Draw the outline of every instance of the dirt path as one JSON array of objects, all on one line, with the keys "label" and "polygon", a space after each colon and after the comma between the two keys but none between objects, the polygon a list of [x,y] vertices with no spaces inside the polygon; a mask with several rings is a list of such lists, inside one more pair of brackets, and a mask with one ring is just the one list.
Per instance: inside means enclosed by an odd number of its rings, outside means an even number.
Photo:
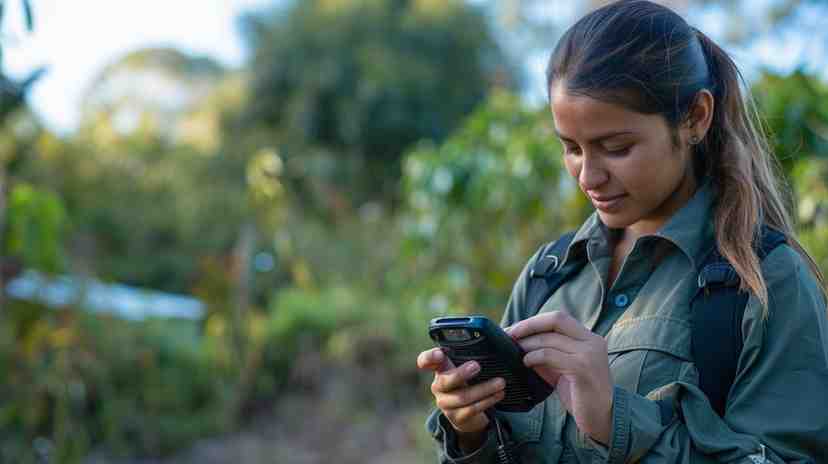
[{"label": "dirt path", "polygon": [[433,461],[432,450],[423,448],[421,434],[423,411],[417,410],[400,411],[381,421],[378,414],[368,412],[352,418],[345,417],[336,410],[334,402],[324,399],[298,395],[282,400],[280,412],[271,419],[263,417],[244,431],[231,436],[199,442],[189,451],[174,459],[163,461],[163,464],[179,463],[186,464],[257,464],[261,463],[310,464],[335,463],[350,464],[378,464],[382,463],[413,464]]}]

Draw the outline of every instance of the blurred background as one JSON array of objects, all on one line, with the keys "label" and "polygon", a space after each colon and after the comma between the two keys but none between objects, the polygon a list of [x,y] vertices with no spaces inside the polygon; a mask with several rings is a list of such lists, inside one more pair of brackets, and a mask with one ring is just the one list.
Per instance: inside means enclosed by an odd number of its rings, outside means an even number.
[{"label": "blurred background", "polygon": [[[122,2],[83,0],[0,0],[0,409],[0,463],[432,463],[432,444],[422,425],[431,405],[430,376],[415,371],[416,354],[432,345],[425,331],[429,318],[448,313],[483,313],[498,319],[519,270],[539,245],[578,225],[591,210],[563,170],[543,85],[544,62],[564,28],[601,2],[581,0],[197,0]],[[828,6],[822,0],[675,0],[667,3],[731,51],[767,119],[768,132],[795,192],[799,237],[828,273]]]}]

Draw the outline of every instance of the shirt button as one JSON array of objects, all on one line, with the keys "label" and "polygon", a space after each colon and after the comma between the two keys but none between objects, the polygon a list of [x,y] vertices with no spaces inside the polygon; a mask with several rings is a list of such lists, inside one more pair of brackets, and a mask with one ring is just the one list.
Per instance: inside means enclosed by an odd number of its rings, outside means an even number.
[{"label": "shirt button", "polygon": [[615,295],[614,302],[615,306],[620,307],[626,307],[629,302],[629,299],[627,295],[623,293],[622,293]]}]

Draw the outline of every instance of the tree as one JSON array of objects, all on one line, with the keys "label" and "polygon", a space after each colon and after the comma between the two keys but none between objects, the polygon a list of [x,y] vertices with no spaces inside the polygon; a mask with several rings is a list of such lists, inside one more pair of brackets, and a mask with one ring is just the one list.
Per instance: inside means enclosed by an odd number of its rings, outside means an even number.
[{"label": "tree", "polygon": [[225,75],[225,70],[211,58],[191,56],[172,48],[148,48],[131,52],[112,63],[99,73],[86,93],[82,109],[84,125],[95,124],[100,121],[107,121],[116,133],[125,136],[149,124],[155,133],[172,140],[180,138],[186,128],[186,117],[212,93]]},{"label": "tree", "polygon": [[[14,269],[20,267],[9,259],[4,245],[6,241],[5,236],[7,225],[8,194],[11,189],[8,166],[16,161],[15,156],[19,154],[16,150],[0,153],[0,308],[3,308],[6,279],[12,275]],[[33,71],[24,79],[16,81],[7,76],[2,69],[2,63],[0,63],[0,128],[5,128],[9,120],[14,113],[25,106],[25,97],[31,87],[45,71],[41,68]],[[28,31],[32,31],[34,26],[32,9],[29,0],[21,0],[24,18],[25,26]],[[3,24],[6,2],[0,0],[0,25]],[[4,44],[0,41],[0,58],[2,58],[2,48]]]},{"label": "tree", "polygon": [[753,87],[760,110],[764,116],[774,152],[778,157],[785,173],[793,188],[798,237],[824,272],[828,271],[828,85],[814,77],[797,71],[789,76],[764,74]]},{"label": "tree", "polygon": [[252,54],[250,99],[240,127],[260,126],[272,131],[282,149],[288,172],[296,165],[292,158],[308,160],[304,167],[312,169],[314,152],[329,160],[319,166],[331,186],[354,191],[349,200],[357,203],[394,194],[399,177],[401,155],[406,148],[420,139],[442,140],[454,129],[460,120],[480,103],[493,84],[514,85],[513,73],[492,39],[482,15],[464,2],[454,0],[443,2],[420,0],[334,1],[311,0],[291,2],[267,14],[246,16],[241,24]]},{"label": "tree", "polygon": [[[70,137],[60,138],[44,132],[36,139],[37,153],[20,166],[19,178],[59,192],[66,205],[68,216],[74,227],[68,240],[73,271],[93,274],[103,278],[175,292],[189,292],[198,278],[200,260],[207,256],[218,256],[232,248],[241,223],[247,214],[244,168],[231,170],[222,162],[220,122],[222,112],[235,105],[241,92],[237,77],[226,72],[212,61],[175,50],[151,48],[130,53],[104,69],[87,92],[80,129]],[[154,92],[144,92],[149,85]]]}]

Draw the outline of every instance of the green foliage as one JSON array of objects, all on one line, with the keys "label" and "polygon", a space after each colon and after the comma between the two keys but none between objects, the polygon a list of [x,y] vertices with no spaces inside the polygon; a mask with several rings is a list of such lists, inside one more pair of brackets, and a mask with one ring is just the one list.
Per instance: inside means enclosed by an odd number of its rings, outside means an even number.
[{"label": "green foliage", "polygon": [[356,299],[353,290],[345,288],[331,288],[321,292],[304,291],[299,289],[286,289],[275,294],[266,321],[260,349],[262,361],[259,374],[270,371],[273,375],[258,375],[256,385],[247,401],[254,401],[270,397],[282,387],[290,374],[291,367],[302,361],[303,355],[317,353],[325,350],[326,345],[335,333],[349,330],[354,325],[364,320],[368,312]]},{"label": "green foliage", "polygon": [[393,194],[399,170],[398,162],[404,150],[419,139],[442,140],[483,99],[492,82],[511,83],[508,67],[497,48],[482,16],[463,1],[436,2],[423,0],[336,0],[292,1],[267,15],[247,16],[242,24],[252,51],[250,100],[243,120],[274,130],[293,150],[285,150],[285,157],[306,157],[308,151],[322,149],[334,158],[336,169],[327,180],[354,196],[359,204],[363,194]]},{"label": "green foliage", "polygon": [[825,274],[828,269],[828,159],[822,158],[810,158],[797,161],[790,176],[795,180],[795,193],[797,201],[798,236],[802,244]]},{"label": "green foliage", "polygon": [[69,310],[54,312],[38,306],[19,303],[9,304],[1,325],[3,342],[0,346],[0,369],[8,373],[2,388],[3,399],[0,403],[0,461],[5,462],[35,462],[35,447],[58,462],[77,462],[96,445],[104,444],[110,453],[128,455],[162,455],[176,449],[200,436],[222,430],[220,405],[224,390],[191,324],[172,321],[136,324]]},{"label": "green foliage", "polygon": [[213,182],[214,174],[211,160],[190,146],[167,142],[156,134],[132,134],[99,146],[81,138],[65,142],[43,133],[37,143],[39,157],[27,161],[17,172],[17,179],[57,192],[65,206],[67,219],[72,226],[71,235],[60,237],[74,243],[70,257],[76,262],[82,263],[100,277],[140,286],[181,293],[189,292],[198,278],[200,259],[205,256],[221,256],[232,247],[241,222],[247,212],[243,179],[235,191],[222,182]]},{"label": "green foliage", "polygon": [[362,318],[361,309],[355,300],[351,291],[345,288],[331,288],[320,294],[309,293],[298,290],[285,290],[277,293],[272,304],[271,315],[269,322],[269,332],[271,336],[287,343],[288,349],[296,343],[290,343],[307,333],[317,337],[325,339],[338,328],[342,328]]},{"label": "green foliage", "polygon": [[[246,327],[250,348],[240,363],[234,357],[226,316],[214,314],[201,332],[190,321],[160,320],[129,322],[70,309],[58,311],[15,301],[0,320],[0,368],[9,374],[0,389],[0,461],[5,462],[36,462],[44,453],[56,462],[78,462],[94,449],[109,456],[164,456],[183,449],[194,440],[230,430],[238,424],[237,418],[262,409],[288,390],[316,389],[325,381],[323,366],[338,364],[353,369],[380,369],[372,376],[387,393],[407,402],[418,383],[409,354],[429,343],[422,330],[429,314],[356,288],[334,287],[319,291],[286,289],[276,293],[267,312],[253,312]],[[370,405],[377,391],[366,387],[361,400]]]},{"label": "green foliage", "polygon": [[513,282],[526,260],[539,246],[580,223],[588,212],[563,168],[560,145],[554,135],[551,117],[547,109],[529,110],[514,96],[504,93],[494,93],[442,146],[423,144],[408,154],[405,163],[404,192],[409,211],[405,219],[406,259],[414,263],[417,275],[430,276],[422,281],[445,288],[446,306],[469,311],[484,311],[494,314],[500,311]]},{"label": "green foliage", "polygon": [[793,188],[793,195],[796,205],[795,218],[798,222],[797,233],[802,244],[825,274],[828,269],[828,212],[825,207],[828,203],[828,117],[828,85],[798,71],[788,76],[766,74],[752,87],[760,109],[766,120],[773,142],[772,146]]},{"label": "green foliage", "polygon": [[66,213],[59,198],[54,193],[38,190],[30,185],[21,183],[14,186],[10,195],[8,209],[9,225],[4,249],[9,253],[16,255],[28,266],[50,272],[57,272],[63,264],[62,241],[66,226]]},{"label": "green foliage", "polygon": [[789,174],[798,160],[816,157],[828,157],[828,86],[813,77],[798,71],[788,76],[782,76],[766,73],[752,88],[761,112],[765,118],[773,141],[772,148]]}]

